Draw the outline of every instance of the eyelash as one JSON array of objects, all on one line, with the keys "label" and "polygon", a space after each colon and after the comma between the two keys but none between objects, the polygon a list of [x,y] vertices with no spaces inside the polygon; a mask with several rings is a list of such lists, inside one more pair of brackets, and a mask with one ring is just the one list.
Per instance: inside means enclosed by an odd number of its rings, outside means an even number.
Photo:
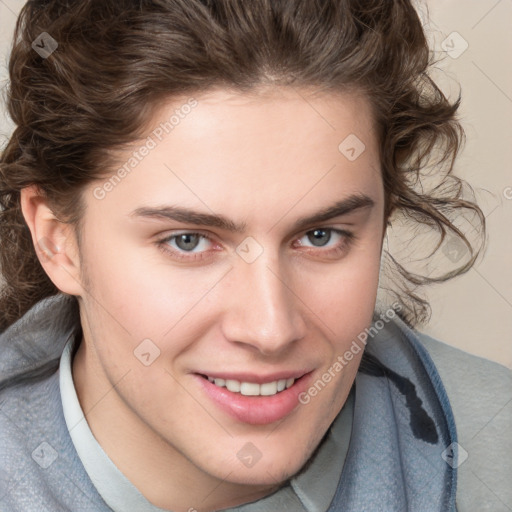
[{"label": "eyelash", "polygon": [[[157,247],[165,253],[178,260],[191,262],[207,259],[206,251],[197,253],[188,253],[185,251],[179,251],[169,248],[168,242],[182,235],[197,235],[213,243],[213,239],[209,236],[199,232],[191,231],[184,231],[166,237],[156,241]],[[323,256],[336,257],[341,257],[351,246],[355,242],[357,238],[354,233],[349,231],[326,227],[319,227],[307,231],[299,238],[302,238],[308,234],[317,230],[326,231],[342,236],[341,243],[329,250],[316,250],[310,247],[306,247],[306,253],[319,253]]]}]

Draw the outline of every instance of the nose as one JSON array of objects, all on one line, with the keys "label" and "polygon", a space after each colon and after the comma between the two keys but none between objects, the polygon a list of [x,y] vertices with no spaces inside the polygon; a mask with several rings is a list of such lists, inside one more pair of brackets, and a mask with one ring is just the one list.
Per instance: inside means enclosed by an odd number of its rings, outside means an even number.
[{"label": "nose", "polygon": [[254,262],[250,264],[240,260],[231,273],[230,287],[231,299],[223,323],[223,333],[229,341],[250,346],[263,355],[274,355],[282,353],[295,342],[305,336],[306,326],[301,313],[300,304],[304,307],[301,299],[294,290],[293,282],[279,268],[279,264],[262,255]]}]

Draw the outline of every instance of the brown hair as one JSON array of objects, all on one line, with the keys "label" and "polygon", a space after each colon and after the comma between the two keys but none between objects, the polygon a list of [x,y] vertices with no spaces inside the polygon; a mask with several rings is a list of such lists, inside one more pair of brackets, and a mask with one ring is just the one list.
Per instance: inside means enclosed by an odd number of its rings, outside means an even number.
[{"label": "brown hair", "polygon": [[[468,258],[457,267],[436,277],[410,271],[397,255],[388,254],[384,264],[392,280],[389,291],[403,303],[402,316],[411,326],[425,320],[429,313],[428,302],[414,290],[423,285],[447,280],[470,269],[479,252],[453,220],[455,214],[470,213],[476,216],[478,233],[485,234],[485,219],[478,205],[463,198],[464,182],[452,175],[453,163],[465,135],[456,115],[461,96],[451,104],[428,74],[433,62],[419,17],[408,0],[84,0],[27,1],[18,19],[9,66],[10,86],[7,96],[7,107],[16,127],[0,159],[0,263],[5,282],[0,303],[0,331],[22,316],[37,301],[58,292],[40,264],[20,208],[20,189],[35,183],[48,198],[57,217],[79,229],[84,210],[81,192],[92,180],[104,176],[112,163],[112,150],[135,140],[159,102],[181,95],[198,93],[217,86],[245,92],[263,85],[305,86],[330,91],[357,90],[366,95],[372,106],[379,131],[382,173],[386,195],[386,219],[401,215],[417,226],[424,226],[440,235],[433,253],[438,252],[448,233],[467,246]],[[44,32],[59,44],[53,53],[41,56],[32,43]],[[427,189],[421,173],[430,165],[437,184]]]}]

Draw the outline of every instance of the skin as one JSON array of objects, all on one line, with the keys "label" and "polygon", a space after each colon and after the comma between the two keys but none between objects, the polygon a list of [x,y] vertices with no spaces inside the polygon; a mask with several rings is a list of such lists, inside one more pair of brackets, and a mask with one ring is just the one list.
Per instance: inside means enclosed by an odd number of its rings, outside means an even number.
[{"label": "skin", "polygon": [[[314,94],[310,91],[274,88],[249,94],[215,90],[195,96],[199,104],[136,167],[101,200],[94,197],[94,189],[106,181],[93,182],[83,191],[86,207],[80,251],[72,227],[58,221],[35,186],[22,190],[22,209],[37,249],[42,238],[54,246],[53,254],[38,253],[44,269],[60,290],[78,297],[84,336],[71,368],[79,400],[93,434],[115,464],[153,505],[166,509],[208,511],[239,505],[269,495],[305,465],[345,402],[357,371],[362,351],[307,405],[299,405],[284,420],[266,425],[250,425],[230,417],[205,395],[192,372],[234,370],[263,374],[300,368],[313,369],[314,383],[370,324],[376,300],[384,226],[384,195],[374,123],[368,101],[353,94]],[[138,207],[175,205],[224,216],[247,227],[244,233],[162,219],[137,218],[129,214]],[[366,194],[375,204],[296,232],[292,227],[296,220],[312,214],[352,194]],[[185,257],[181,260],[159,248],[158,241],[168,236],[198,231],[212,239],[198,238],[197,247],[186,252],[174,239],[167,242],[168,249]],[[367,148],[355,161],[349,161],[337,148],[349,134],[356,134]],[[134,355],[134,350],[148,337],[160,351],[160,356],[146,367]],[[248,264],[235,250],[250,235],[264,250],[254,262]],[[250,469],[241,463],[236,454],[249,441],[263,454]],[[153,129],[187,100],[174,100],[160,107],[152,121]],[[350,230],[357,238],[336,253],[347,239],[327,229]],[[314,246],[312,231],[326,228],[322,246]],[[141,143],[119,155],[120,167]]]}]

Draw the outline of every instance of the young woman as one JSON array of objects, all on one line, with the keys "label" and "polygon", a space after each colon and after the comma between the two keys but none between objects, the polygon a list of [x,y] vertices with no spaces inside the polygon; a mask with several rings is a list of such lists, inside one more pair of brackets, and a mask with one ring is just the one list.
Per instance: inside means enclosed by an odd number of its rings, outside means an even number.
[{"label": "young woman", "polygon": [[[461,456],[450,399],[425,345],[445,361],[456,356],[413,329],[428,316],[428,305],[417,288],[447,279],[471,269],[480,248],[454,222],[455,216],[472,214],[482,235],[485,221],[479,207],[463,197],[462,183],[450,174],[463,133],[455,117],[459,102],[451,105],[428,75],[430,56],[420,21],[409,0],[299,0],[89,0],[78,2],[28,1],[19,18],[10,63],[9,112],[17,126],[0,160],[1,264],[5,282],[1,302],[0,509],[7,511],[76,510],[115,511],[267,511],[456,510],[457,477]],[[439,275],[422,275],[409,269],[404,259],[383,249],[387,227],[396,221],[431,231],[434,254],[442,250],[445,236],[465,247],[465,257]],[[423,171],[432,165],[437,171],[424,182]]]}]

